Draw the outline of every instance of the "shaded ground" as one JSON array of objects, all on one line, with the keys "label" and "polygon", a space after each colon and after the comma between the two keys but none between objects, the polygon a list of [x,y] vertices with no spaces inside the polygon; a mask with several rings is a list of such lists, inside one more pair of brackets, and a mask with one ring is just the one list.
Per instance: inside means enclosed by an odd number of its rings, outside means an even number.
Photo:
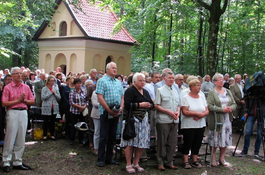
[{"label": "shaded ground", "polygon": [[[60,175],[62,174],[67,175],[73,174],[77,175],[82,174],[94,174],[98,175],[113,174],[126,174],[125,167],[126,166],[124,157],[121,161],[119,166],[112,165],[108,165],[102,168],[96,167],[96,162],[97,158],[89,148],[88,146],[84,146],[81,144],[75,143],[75,145],[69,145],[69,141],[65,139],[61,139],[54,141],[49,140],[44,142],[42,141],[32,141],[28,135],[27,144],[23,158],[25,164],[29,165],[34,169],[31,171],[27,171],[11,170],[10,174],[17,174],[21,175],[23,174],[32,175],[39,174]],[[167,169],[163,172],[157,170],[156,168],[155,153],[149,151],[148,154],[151,158],[148,162],[140,163],[140,165],[147,170],[143,173],[137,173],[142,175],[153,174],[188,174],[186,175],[195,174],[260,174],[264,174],[264,162],[256,159],[253,156],[253,149],[255,136],[252,137],[251,146],[250,145],[249,155],[245,157],[233,157],[232,153],[236,144],[239,135],[237,133],[233,135],[233,146],[228,149],[226,157],[226,161],[230,163],[230,166],[226,167],[220,166],[211,168],[205,165],[203,161],[204,167],[200,169],[193,168],[189,170],[184,169],[182,166],[182,162],[181,157],[177,157],[174,164],[180,168],[177,170],[171,170]],[[237,153],[239,153],[243,145],[243,138],[241,138]],[[260,155],[263,155],[263,146],[260,151]],[[204,145],[200,151],[204,152]],[[0,174],[5,174],[1,169]],[[207,159],[211,157],[209,155]]]}]

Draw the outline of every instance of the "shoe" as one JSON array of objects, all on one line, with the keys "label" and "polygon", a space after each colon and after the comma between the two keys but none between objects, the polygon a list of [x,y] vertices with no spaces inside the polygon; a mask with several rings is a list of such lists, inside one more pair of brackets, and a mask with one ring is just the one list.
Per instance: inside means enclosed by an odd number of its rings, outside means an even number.
[{"label": "shoe", "polygon": [[105,165],[106,164],[119,165],[119,162],[113,161],[115,160],[111,160],[109,161],[105,161]]},{"label": "shoe", "polygon": [[173,165],[166,165],[166,167],[173,170],[177,170],[179,168]]},{"label": "shoe", "polygon": [[30,170],[32,169],[28,166],[22,164],[22,165],[17,166],[13,166],[13,169],[22,170]]},{"label": "shoe", "polygon": [[145,171],[141,166],[140,168],[139,164],[135,165],[132,165],[134,169],[135,169],[139,172],[144,172]]},{"label": "shoe", "polygon": [[242,157],[247,155],[247,152],[246,154],[243,150],[240,154],[241,158]]},{"label": "shoe", "polygon": [[162,171],[166,171],[165,170],[164,166],[160,165],[158,166],[158,170]]},{"label": "shoe", "polygon": [[255,152],[254,157],[260,159],[261,158],[257,152],[256,154]]},{"label": "shoe", "polygon": [[211,163],[212,168],[213,167],[217,167],[218,165],[216,160],[212,160]]},{"label": "shoe", "polygon": [[190,166],[189,162],[185,162],[183,163],[184,169],[191,169],[191,164]]},{"label": "shoe", "polygon": [[50,138],[51,140],[55,140],[57,139],[53,136],[51,136]]},{"label": "shoe", "polygon": [[221,160],[220,158],[219,163],[220,165],[224,166],[228,166],[228,164],[225,160]]},{"label": "shoe", "polygon": [[202,165],[198,162],[194,162],[190,165],[196,168],[202,168]]},{"label": "shoe", "polygon": [[134,174],[136,172],[134,168],[133,169],[132,165],[128,165],[127,167],[126,165],[126,172],[128,172],[130,174]]},{"label": "shoe", "polygon": [[7,173],[10,172],[10,166],[4,166],[3,169],[3,171]]},{"label": "shoe", "polygon": [[47,136],[43,136],[43,140],[47,140]]},{"label": "shoe", "polygon": [[101,161],[97,163],[97,166],[100,167],[104,167],[105,166],[104,162]]}]

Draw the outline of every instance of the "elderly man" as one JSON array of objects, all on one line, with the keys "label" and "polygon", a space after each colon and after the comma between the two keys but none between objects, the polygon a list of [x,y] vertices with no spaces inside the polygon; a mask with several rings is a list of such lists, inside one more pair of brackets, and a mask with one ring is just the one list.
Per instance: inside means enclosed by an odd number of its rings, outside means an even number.
[{"label": "elderly man", "polygon": [[[100,140],[98,150],[98,161],[97,166],[101,167],[105,166],[104,162],[107,164],[112,164],[116,165],[120,164],[112,159],[113,155],[113,148],[115,144],[116,140],[116,133],[119,117],[124,107],[124,94],[121,82],[114,77],[117,73],[117,67],[115,62],[111,62],[106,65],[107,74],[97,82],[96,91],[100,105],[99,104],[100,123],[101,127],[100,128]],[[114,105],[120,105],[120,110],[117,112],[114,111],[109,107]]]},{"label": "elderly man", "polygon": [[2,159],[4,164],[3,172],[10,172],[10,163],[12,159],[12,155],[14,152],[13,169],[26,170],[30,170],[31,168],[27,166],[22,163],[22,156],[24,151],[25,145],[25,137],[27,126],[28,119],[27,118],[27,105],[34,105],[34,98],[32,93],[29,87],[21,82],[21,76],[22,72],[19,67],[15,67],[11,69],[11,74],[13,81],[7,85],[5,87],[2,98],[2,106],[7,108],[6,116],[7,120],[6,121],[6,133],[4,142],[3,157]]},{"label": "elderly man", "polygon": [[208,95],[208,94],[211,90],[215,88],[215,85],[211,82],[211,78],[210,75],[205,75],[205,82],[203,82],[201,86],[201,90],[205,95],[206,99]]},{"label": "elderly man", "polygon": [[242,117],[244,114],[244,110],[245,100],[243,99],[244,95],[243,90],[243,86],[241,84],[241,75],[237,74],[236,74],[234,78],[235,78],[235,82],[234,84],[230,86],[230,89],[234,98],[235,102],[236,100],[237,107],[235,111],[233,113],[234,116],[237,117]]},{"label": "elderly man", "polygon": [[157,155],[158,169],[162,171],[166,170],[164,166],[165,166],[171,169],[177,169],[177,167],[173,165],[173,158],[175,151],[177,142],[178,120],[180,112],[180,100],[179,95],[176,90],[172,87],[174,82],[174,74],[171,72],[166,72],[164,76],[165,85],[157,89],[155,101],[155,107],[157,111],[156,130],[157,128]]},{"label": "elderly man", "polygon": [[179,93],[183,92],[181,91],[187,88],[183,85],[184,81],[184,76],[181,74],[177,74],[174,79],[175,79],[175,83],[178,85],[179,89]]},{"label": "elderly man", "polygon": [[58,72],[62,73],[62,78],[66,78],[65,74],[61,72],[63,71],[62,70],[61,67],[57,67],[56,72],[56,73],[60,73]]},{"label": "elderly man", "polygon": [[95,79],[97,74],[97,70],[95,69],[91,69],[90,72],[90,80],[92,80],[94,85],[95,83],[96,85],[96,79]]},{"label": "elderly man", "polygon": [[[173,71],[169,68],[166,68],[162,70],[162,81],[159,82],[155,84],[155,91],[156,93],[156,89],[157,89],[165,85],[165,81],[164,78],[166,73],[168,72],[172,72]],[[172,87],[173,88],[177,91],[178,95],[181,94],[179,92],[179,88],[177,84],[176,85],[174,81]]]}]

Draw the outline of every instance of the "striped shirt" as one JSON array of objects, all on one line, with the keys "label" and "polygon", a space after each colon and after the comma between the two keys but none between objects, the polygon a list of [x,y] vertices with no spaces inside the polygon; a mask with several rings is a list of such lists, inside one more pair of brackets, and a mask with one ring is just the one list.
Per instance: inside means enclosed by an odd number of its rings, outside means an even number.
[{"label": "striped shirt", "polygon": [[[120,105],[121,101],[121,98],[124,94],[123,88],[121,83],[122,82],[115,78],[111,78],[110,76],[106,75],[105,76],[99,79],[97,83],[96,89],[96,93],[98,94],[102,94],[104,99],[108,106],[113,105]],[[104,111],[104,109],[100,103],[99,105],[99,114],[102,115]]]},{"label": "striped shirt", "polygon": [[[34,97],[28,85],[21,83],[18,85],[16,85],[12,80],[12,82],[5,86],[2,96],[2,102],[13,101],[18,99],[22,93],[25,93],[25,95],[24,99],[27,100],[34,100]],[[28,109],[27,105],[23,102],[21,102],[14,105],[7,107],[7,109],[18,108],[23,108]]]}]

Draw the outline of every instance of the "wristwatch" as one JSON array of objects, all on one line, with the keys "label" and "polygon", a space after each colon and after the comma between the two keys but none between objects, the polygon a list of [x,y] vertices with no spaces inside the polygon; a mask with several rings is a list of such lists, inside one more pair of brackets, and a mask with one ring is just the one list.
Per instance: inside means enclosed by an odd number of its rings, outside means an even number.
[{"label": "wristwatch", "polygon": [[27,101],[27,99],[25,99],[24,102],[25,104]]}]

